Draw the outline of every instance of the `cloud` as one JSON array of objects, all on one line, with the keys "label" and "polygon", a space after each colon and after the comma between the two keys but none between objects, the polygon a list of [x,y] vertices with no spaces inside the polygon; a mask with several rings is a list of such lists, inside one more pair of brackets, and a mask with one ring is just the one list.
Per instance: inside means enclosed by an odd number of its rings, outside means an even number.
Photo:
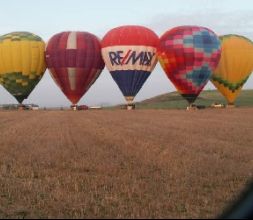
[{"label": "cloud", "polygon": [[205,10],[207,11],[202,11],[194,13],[183,13],[185,14],[180,13],[162,14],[154,16],[146,25],[152,28],[157,34],[161,35],[166,31],[174,27],[182,25],[196,25],[203,26],[207,27],[211,29],[219,35],[230,34],[236,34],[243,35],[253,40],[253,33],[252,29],[253,25],[253,15],[252,11],[234,11],[226,12],[211,10]]}]

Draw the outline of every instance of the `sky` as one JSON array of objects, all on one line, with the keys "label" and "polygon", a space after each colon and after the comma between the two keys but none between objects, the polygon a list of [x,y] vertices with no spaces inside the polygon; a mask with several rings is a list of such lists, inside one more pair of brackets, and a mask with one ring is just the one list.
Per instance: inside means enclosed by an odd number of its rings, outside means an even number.
[{"label": "sky", "polygon": [[[166,0],[128,0],[124,1],[114,0],[94,0],[90,1],[84,0],[45,0],[41,1],[27,0],[9,0],[1,2],[0,27],[0,35],[9,33],[15,31],[28,31],[40,36],[46,42],[55,34],[64,31],[87,31],[96,35],[101,39],[111,29],[123,25],[142,25],[151,29],[159,36],[171,28],[182,25],[194,25],[203,26],[212,29],[217,35],[232,34],[244,35],[253,41],[253,0],[247,0]],[[125,102],[124,98],[109,72],[105,68],[97,80],[85,95],[80,99],[79,104],[96,105],[100,105],[121,104]],[[71,105],[69,101],[55,84],[48,71],[46,71],[43,77],[28,98],[22,103],[35,103],[47,107],[62,106],[62,107]],[[135,101],[140,101],[161,94],[174,91],[176,90],[163,71],[158,63],[156,67],[135,98]],[[0,85],[0,104],[13,103],[17,103],[15,99]],[[253,89],[253,74],[244,86],[245,89]],[[205,89],[215,89],[210,82],[206,85]]]}]

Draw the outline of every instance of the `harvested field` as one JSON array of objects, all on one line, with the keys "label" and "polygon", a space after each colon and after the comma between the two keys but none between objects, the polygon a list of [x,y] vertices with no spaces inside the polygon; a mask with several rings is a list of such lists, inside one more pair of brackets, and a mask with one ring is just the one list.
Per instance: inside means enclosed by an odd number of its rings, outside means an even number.
[{"label": "harvested field", "polygon": [[134,111],[114,110],[88,111],[77,112],[67,111],[0,111],[0,218],[7,218],[150,218],[213,218],[220,214],[224,208],[237,198],[239,193],[247,182],[253,175],[253,108],[211,109],[187,112],[183,110],[138,110]]}]

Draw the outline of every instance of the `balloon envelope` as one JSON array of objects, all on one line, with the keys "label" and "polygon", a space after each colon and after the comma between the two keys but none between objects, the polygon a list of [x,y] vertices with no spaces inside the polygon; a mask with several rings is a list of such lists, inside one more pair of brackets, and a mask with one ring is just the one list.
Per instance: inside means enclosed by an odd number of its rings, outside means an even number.
[{"label": "balloon envelope", "polygon": [[46,47],[46,61],[52,77],[63,92],[66,96],[72,103],[72,104],[76,104],[80,99],[88,90],[90,87],[96,80],[102,71],[104,67],[104,63],[101,54],[101,47],[99,39],[94,35],[90,33],[86,32],[63,32],[55,35],[50,39]]},{"label": "balloon envelope", "polygon": [[160,39],[160,43],[158,47],[158,58],[162,67],[167,75],[179,92],[189,103],[193,103],[208,81],[210,79],[212,72],[216,67],[220,58],[220,44],[219,39],[214,32],[204,27],[192,26],[181,26],[172,29],[163,34]]},{"label": "balloon envelope", "polygon": [[218,66],[214,72],[211,79],[212,82],[219,91],[224,95],[227,100],[229,104],[233,104],[236,98],[253,70],[253,42],[245,37],[236,35],[225,35],[220,37],[222,49],[222,53],[220,61]]},{"label": "balloon envelope", "polygon": [[155,66],[157,62],[157,52],[158,36],[151,30],[145,27],[131,25],[133,26],[123,26],[115,28],[109,31],[104,37],[102,41],[102,53],[104,61],[114,80],[117,84],[123,94],[125,98],[128,102],[132,102],[134,98],[150,75]]},{"label": "balloon envelope", "polygon": [[18,101],[20,103],[29,96],[29,95],[40,80],[44,73],[46,68],[44,53],[45,48],[45,44],[42,39],[38,36],[28,32],[13,32],[0,37],[0,82],[6,90],[12,94]]}]

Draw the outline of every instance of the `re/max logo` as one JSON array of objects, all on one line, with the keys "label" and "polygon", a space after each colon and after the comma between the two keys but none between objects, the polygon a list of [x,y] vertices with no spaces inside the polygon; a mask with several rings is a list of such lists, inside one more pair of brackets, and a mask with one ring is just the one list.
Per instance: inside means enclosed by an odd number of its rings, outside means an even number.
[{"label": "re/max logo", "polygon": [[143,52],[145,51],[138,52],[130,50],[129,49],[125,55],[124,56],[124,51],[113,51],[109,52],[109,55],[112,66],[117,65],[125,65],[129,64],[129,63],[133,65],[139,62],[139,65],[151,66],[152,60],[155,55],[155,53],[151,52]]}]

